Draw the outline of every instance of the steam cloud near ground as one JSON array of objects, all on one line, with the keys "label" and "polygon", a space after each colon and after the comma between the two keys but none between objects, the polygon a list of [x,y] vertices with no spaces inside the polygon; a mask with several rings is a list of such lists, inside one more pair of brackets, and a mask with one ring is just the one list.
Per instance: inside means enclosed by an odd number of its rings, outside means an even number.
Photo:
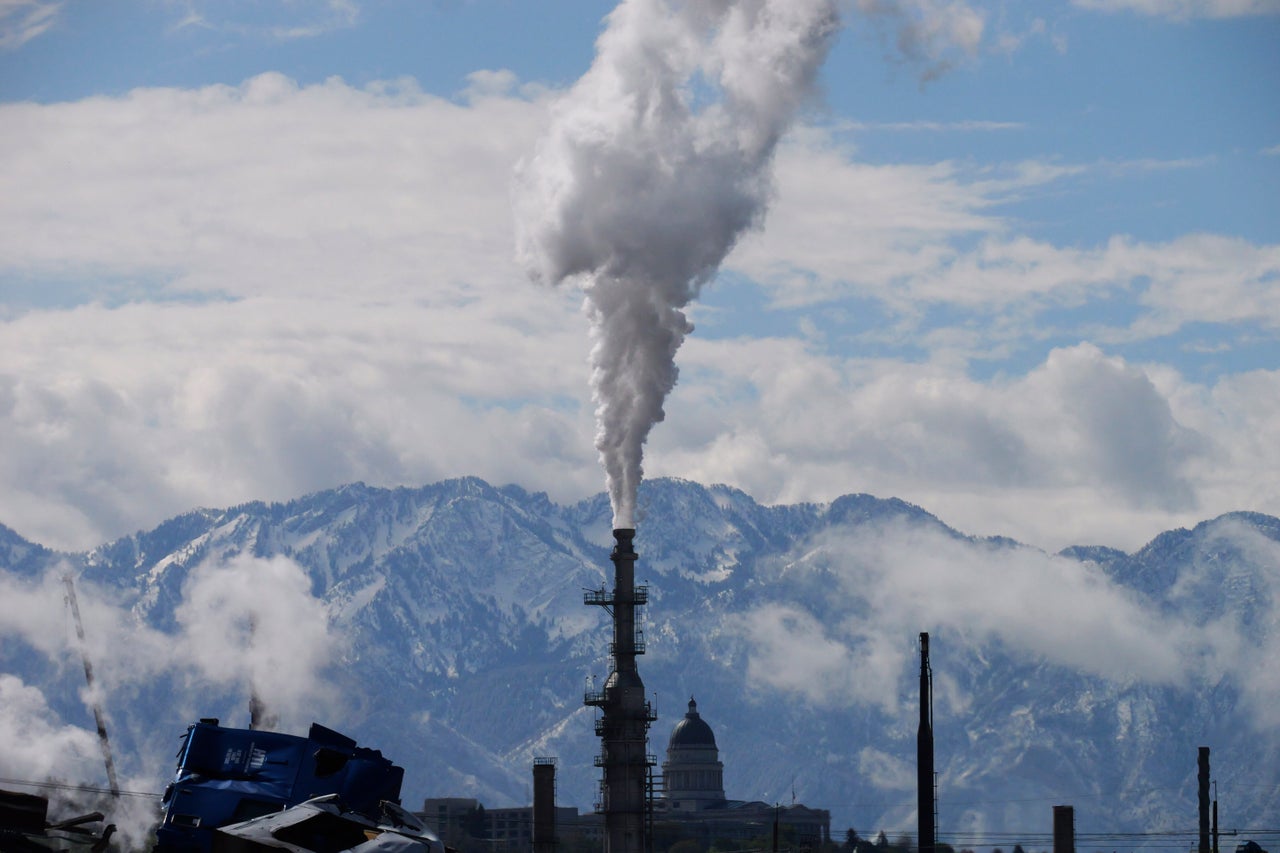
[{"label": "steam cloud near ground", "polygon": [[[229,692],[239,696],[238,706],[247,710],[250,691],[255,691],[287,732],[300,728],[328,708],[336,713],[338,704],[320,671],[340,652],[338,636],[331,631],[325,604],[311,595],[309,578],[295,562],[282,557],[262,558],[242,554],[196,566],[185,581],[176,611],[177,631],[171,634],[145,626],[112,592],[80,580],[76,587],[96,683],[92,692],[86,687],[80,664],[80,651],[65,603],[64,566],[31,581],[0,574],[0,640],[19,638],[59,668],[60,677],[76,683],[86,708],[97,701],[106,712],[108,734],[113,730],[112,709],[137,689],[164,677],[175,678],[182,694],[173,698],[174,709],[188,720],[207,714],[204,701]],[[95,731],[59,719],[42,690],[12,675],[0,674],[0,770],[0,777],[37,782],[48,780],[105,788],[102,752]],[[154,799],[126,797],[111,805],[109,817],[128,843],[139,844],[156,818]],[[169,737],[157,737],[151,747],[163,741],[164,749],[141,760],[115,762],[129,771],[121,776],[122,790],[153,791],[170,768]],[[51,798],[57,807],[72,808],[84,797],[61,794]]]}]

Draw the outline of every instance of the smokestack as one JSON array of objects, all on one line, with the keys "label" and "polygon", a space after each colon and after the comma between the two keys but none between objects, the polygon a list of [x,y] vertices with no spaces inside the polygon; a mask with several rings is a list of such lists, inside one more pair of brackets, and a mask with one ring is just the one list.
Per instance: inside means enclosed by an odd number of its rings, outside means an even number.
[{"label": "smokestack", "polygon": [[921,654],[920,683],[920,715],[917,744],[918,762],[918,823],[919,853],[934,853],[936,818],[936,805],[934,797],[934,749],[932,723],[931,668],[929,660],[929,633],[920,632]]},{"label": "smokestack", "polygon": [[648,774],[656,760],[647,753],[649,724],[657,718],[644,696],[644,686],[636,668],[636,657],[644,652],[643,636],[636,626],[636,609],[647,602],[647,588],[634,586],[634,564],[638,557],[633,546],[635,530],[630,528],[614,529],[615,546],[610,556],[616,570],[613,593],[603,590],[586,592],[583,603],[605,607],[613,616],[612,670],[602,692],[587,692],[583,704],[600,708],[603,714],[596,722],[596,732],[602,738],[602,750],[595,761],[603,770],[599,809],[605,816],[605,853],[641,853],[647,848]]},{"label": "smokestack", "polygon": [[1199,811],[1199,853],[1211,853],[1210,838],[1210,747],[1200,747],[1198,751],[1198,789]]},{"label": "smokestack", "polygon": [[1053,853],[1075,853],[1074,836],[1074,808],[1069,805],[1059,805],[1053,807]]},{"label": "smokestack", "polygon": [[548,757],[535,757],[533,767],[534,798],[533,803],[533,853],[556,853],[556,759]]}]

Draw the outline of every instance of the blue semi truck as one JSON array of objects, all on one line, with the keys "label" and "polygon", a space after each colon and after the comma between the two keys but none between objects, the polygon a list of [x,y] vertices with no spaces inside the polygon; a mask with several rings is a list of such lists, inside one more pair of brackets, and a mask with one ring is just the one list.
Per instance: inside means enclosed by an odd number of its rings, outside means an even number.
[{"label": "blue semi truck", "polygon": [[214,853],[221,845],[218,829],[278,813],[318,797],[337,795],[329,801],[340,804],[343,811],[375,823],[385,818],[384,802],[398,807],[404,771],[376,750],[358,746],[355,740],[315,723],[305,737],[255,729],[236,729],[219,726],[217,719],[205,719],[190,726],[183,737],[175,777],[167,787],[162,800],[163,820],[157,831],[156,853]]}]

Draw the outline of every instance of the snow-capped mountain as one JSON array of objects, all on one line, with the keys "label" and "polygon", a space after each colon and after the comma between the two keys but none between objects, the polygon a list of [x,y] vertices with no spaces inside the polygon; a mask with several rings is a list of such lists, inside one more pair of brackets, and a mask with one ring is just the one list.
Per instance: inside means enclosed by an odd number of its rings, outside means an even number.
[{"label": "snow-capped mountain", "polygon": [[[717,736],[729,796],[831,809],[834,831],[914,833],[917,633],[932,632],[940,838],[961,847],[985,844],[980,833],[1048,833],[1053,804],[1075,805],[1077,833],[1196,829],[1196,747],[1210,746],[1224,828],[1277,825],[1280,806],[1280,519],[1240,512],[1161,535],[1135,554],[1082,545],[1052,556],[1004,539],[973,539],[904,502],[854,494],[829,503],[764,507],[739,490],[658,479],[642,487],[636,578],[650,587],[640,673],[660,716],[651,733],[658,760],[691,695]],[[79,663],[61,608],[62,576],[74,574],[118,762],[137,788],[159,790],[170,770],[176,739],[197,716],[246,725],[250,683],[294,730],[314,719],[379,748],[406,768],[405,804],[426,796],[477,796],[489,806],[529,803],[533,757],[559,757],[559,802],[588,810],[596,798],[598,744],[582,693],[608,674],[609,625],[602,608],[584,606],[582,591],[612,586],[610,511],[604,495],[567,507],[526,491],[466,477],[411,490],[352,485],[283,503],[196,510],[84,554],[54,554],[0,527],[0,574],[9,603],[0,617],[0,670],[12,695],[42,695],[53,730],[92,729]],[[80,756],[79,769],[43,768],[64,779],[89,770],[93,756]],[[37,770],[0,757],[2,776]]]}]

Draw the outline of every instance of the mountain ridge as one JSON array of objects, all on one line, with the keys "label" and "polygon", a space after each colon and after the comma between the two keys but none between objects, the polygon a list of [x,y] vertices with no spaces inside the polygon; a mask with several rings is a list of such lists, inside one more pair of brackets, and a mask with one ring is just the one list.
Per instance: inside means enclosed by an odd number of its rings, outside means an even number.
[{"label": "mountain ridge", "polygon": [[[1280,519],[1235,512],[1157,537],[1133,554],[1084,546],[1049,555],[1000,537],[967,537],[916,505],[853,494],[825,504],[761,506],[739,489],[655,479],[642,487],[637,579],[651,588],[640,669],[662,717],[651,733],[657,755],[691,691],[718,735],[729,797],[781,801],[795,785],[800,801],[833,811],[833,830],[897,831],[914,825],[913,638],[919,630],[935,631],[941,838],[1046,824],[1049,801],[1079,793],[1095,804],[1110,792],[1144,789],[1098,809],[1077,808],[1078,826],[1135,827],[1165,820],[1193,827],[1186,786],[1195,773],[1195,736],[1214,742],[1227,767],[1278,766],[1274,723],[1260,707],[1277,697],[1260,660],[1222,661],[1236,645],[1211,646],[1232,617],[1272,648],[1280,572],[1268,549],[1280,541]],[[560,506],[543,494],[468,477],[388,490],[355,483],[285,501],[196,510],[80,554],[55,555],[0,527],[0,568],[30,578],[62,561],[79,575],[91,608],[114,606],[158,644],[194,631],[193,595],[208,578],[245,570],[251,601],[256,578],[290,571],[327,616],[333,652],[309,673],[324,697],[286,710],[317,713],[406,765],[406,803],[420,796],[478,796],[491,806],[526,800],[532,756],[560,755],[562,803],[589,809],[597,781],[591,759],[598,748],[581,692],[609,672],[605,614],[582,604],[582,591],[611,585],[609,507],[603,495]],[[195,715],[244,716],[247,681],[153,663],[158,676],[132,681],[107,659],[102,676],[128,682],[106,690],[114,734],[143,777],[164,778],[150,741],[178,735]],[[1084,595],[1128,619],[1084,623],[1133,648],[1131,671],[1080,642],[1064,629],[1059,640],[1036,639],[1050,624],[1009,604],[1003,626],[961,591],[928,592],[927,581],[966,572],[999,609],[1002,588],[1033,572],[1051,594]],[[5,643],[0,664],[43,690],[60,718],[83,725],[84,711],[61,659],[18,661]],[[1272,769],[1254,795],[1239,791],[1240,814],[1275,821],[1280,780]],[[1197,639],[1174,654],[1164,648],[1178,636],[1155,613]],[[1027,806],[1028,792],[1044,795],[1040,806]],[[1261,748],[1248,735],[1271,731]],[[980,795],[998,805],[969,806]]]}]

